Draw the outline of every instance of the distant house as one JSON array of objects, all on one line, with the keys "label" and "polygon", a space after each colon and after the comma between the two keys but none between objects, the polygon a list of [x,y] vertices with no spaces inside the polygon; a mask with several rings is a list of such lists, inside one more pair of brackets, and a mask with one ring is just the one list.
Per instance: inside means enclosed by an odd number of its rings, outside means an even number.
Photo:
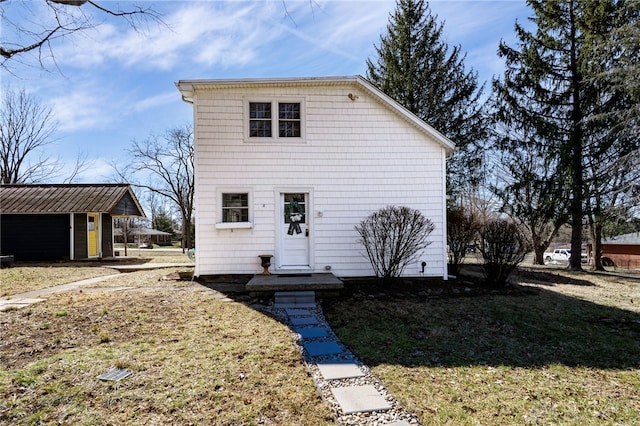
[{"label": "distant house", "polygon": [[[127,231],[127,237],[128,243],[139,243],[148,242],[159,245],[170,245],[171,243],[172,234],[167,232],[161,231],[155,229],[135,227],[137,228],[132,228]],[[114,228],[114,239],[116,243],[124,243],[124,233],[122,228]]]},{"label": "distant house", "polygon": [[[603,239],[602,244],[602,257],[604,266],[615,266],[620,268],[633,269],[640,269],[640,232],[636,232]],[[588,246],[588,250],[591,255],[594,246],[590,243]]]},{"label": "distant house", "polygon": [[113,217],[144,217],[144,213],[129,184],[43,184],[41,185],[0,185],[0,249],[2,255],[13,255],[16,261],[29,260],[44,260],[85,259],[109,257],[113,256]]},{"label": "distant house", "polygon": [[183,99],[193,105],[195,138],[196,275],[241,274],[261,272],[259,255],[272,255],[271,271],[277,273],[296,273],[331,272],[340,277],[373,275],[373,270],[354,227],[369,215],[386,205],[405,206],[419,210],[436,225],[429,238],[430,244],[404,272],[406,276],[447,276],[446,227],[446,160],[455,148],[452,142],[360,76],[346,77],[216,80],[183,80],[176,83]]}]

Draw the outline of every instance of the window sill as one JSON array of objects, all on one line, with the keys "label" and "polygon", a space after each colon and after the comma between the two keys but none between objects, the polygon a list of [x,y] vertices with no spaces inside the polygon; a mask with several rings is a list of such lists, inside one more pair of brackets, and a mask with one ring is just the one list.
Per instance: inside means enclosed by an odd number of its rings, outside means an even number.
[{"label": "window sill", "polygon": [[215,225],[216,229],[251,229],[253,226],[252,222],[220,222]]},{"label": "window sill", "polygon": [[245,143],[266,144],[305,144],[305,139],[301,137],[245,137],[244,140]]}]

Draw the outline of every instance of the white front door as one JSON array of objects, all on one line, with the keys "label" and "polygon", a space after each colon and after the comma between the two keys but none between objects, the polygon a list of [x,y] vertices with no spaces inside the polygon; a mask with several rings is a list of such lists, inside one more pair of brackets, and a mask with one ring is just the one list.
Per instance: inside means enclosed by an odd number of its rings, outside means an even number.
[{"label": "white front door", "polygon": [[280,267],[286,269],[292,269],[309,268],[310,264],[309,259],[309,226],[307,208],[309,204],[309,198],[308,193],[280,193],[280,214],[278,230],[281,242],[280,251],[280,261],[277,262]]}]

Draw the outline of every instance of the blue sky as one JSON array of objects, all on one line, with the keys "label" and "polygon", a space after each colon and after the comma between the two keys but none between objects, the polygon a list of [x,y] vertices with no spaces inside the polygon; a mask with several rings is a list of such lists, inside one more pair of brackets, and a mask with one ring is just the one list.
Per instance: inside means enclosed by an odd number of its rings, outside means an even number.
[{"label": "blue sky", "polygon": [[[122,20],[101,18],[104,22],[96,28],[52,43],[55,63],[45,57],[45,71],[37,63],[37,58],[27,55],[6,64],[8,68],[2,71],[2,87],[25,88],[53,110],[59,124],[55,143],[48,146],[48,154],[59,157],[70,166],[82,151],[93,164],[75,182],[107,182],[114,178],[109,161],[127,162],[126,150],[133,140],[144,140],[152,133],[161,134],[167,129],[193,121],[191,106],[183,102],[174,83],[182,79],[289,77],[362,75],[366,73],[366,59],[375,55],[374,44],[378,44],[396,4],[394,0],[351,1],[299,0],[236,1],[155,1],[152,5],[162,16],[169,28],[149,24],[144,32],[136,32]],[[484,1],[442,1],[430,1],[431,10],[445,25],[446,40],[451,45],[460,45],[467,54],[465,65],[479,72],[480,80],[484,82],[502,71],[503,65],[496,53],[500,39],[515,44],[513,26],[516,21],[525,22],[530,13],[523,0]],[[6,13],[10,15],[13,1],[3,4]],[[65,178],[64,173],[51,182],[60,182]],[[126,8],[128,2],[120,2],[119,7]],[[94,13],[84,5],[84,13]],[[101,2],[110,7],[116,2]]]}]

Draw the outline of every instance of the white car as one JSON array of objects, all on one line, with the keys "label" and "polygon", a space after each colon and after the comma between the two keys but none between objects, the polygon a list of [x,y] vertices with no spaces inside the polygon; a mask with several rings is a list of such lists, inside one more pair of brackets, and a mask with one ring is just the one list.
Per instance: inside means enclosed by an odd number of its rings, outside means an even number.
[{"label": "white car", "polygon": [[571,256],[571,249],[556,249],[552,252],[545,252],[543,257],[545,264],[562,262],[564,263],[568,263]]}]

